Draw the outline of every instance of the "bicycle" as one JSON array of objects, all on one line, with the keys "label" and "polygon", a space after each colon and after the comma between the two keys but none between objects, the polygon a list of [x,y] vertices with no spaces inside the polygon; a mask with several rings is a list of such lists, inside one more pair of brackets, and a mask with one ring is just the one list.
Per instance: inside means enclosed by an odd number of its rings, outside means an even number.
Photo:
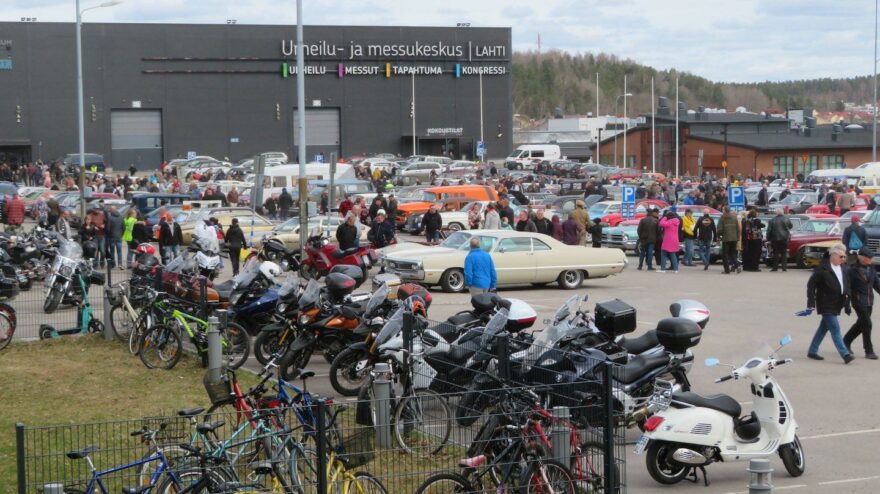
[{"label": "bicycle", "polygon": [[0,350],[4,349],[12,342],[16,328],[16,317],[15,310],[7,304],[0,302]]},{"label": "bicycle", "polygon": [[152,430],[145,426],[141,429],[133,431],[130,435],[134,437],[140,436],[155,452],[139,460],[104,470],[97,470],[89,454],[99,451],[94,445],[79,450],[66,453],[67,458],[74,460],[84,459],[87,463],[91,474],[85,490],[81,490],[71,487],[65,486],[64,490],[65,494],[94,494],[98,488],[102,494],[110,494],[101,478],[118,472],[158,462],[158,465],[148,479],[142,479],[140,489],[146,493],[160,482],[170,485],[181,486],[181,480],[171,465],[166,454],[166,449],[158,445],[155,437],[166,428],[166,424],[162,423],[157,430]]},{"label": "bicycle", "polygon": [[[198,314],[206,319],[191,315],[180,310],[183,306],[192,307],[179,301],[175,301],[180,307],[171,306],[170,318],[165,318],[146,331],[140,340],[139,355],[146,368],[161,368],[170,370],[177,364],[182,355],[182,342],[181,334],[185,333],[189,340],[195,347],[204,367],[207,363],[207,341],[208,323],[202,309]],[[226,367],[234,370],[242,366],[248,358],[250,349],[250,340],[244,328],[234,322],[228,322],[225,328],[221,328],[221,340]],[[156,361],[149,360],[154,356],[158,357]]]},{"label": "bicycle", "polygon": [[[108,291],[111,295],[110,299],[112,304],[110,315],[110,325],[117,337],[123,342],[127,341],[131,342],[131,335],[140,321],[149,327],[149,321],[141,318],[142,314],[146,318],[150,313],[143,308],[153,303],[155,291],[143,286],[132,286],[130,279],[108,287]],[[129,351],[134,354],[137,348],[132,349],[131,343],[129,343]],[[114,289],[116,290],[116,294],[112,295]]]}]

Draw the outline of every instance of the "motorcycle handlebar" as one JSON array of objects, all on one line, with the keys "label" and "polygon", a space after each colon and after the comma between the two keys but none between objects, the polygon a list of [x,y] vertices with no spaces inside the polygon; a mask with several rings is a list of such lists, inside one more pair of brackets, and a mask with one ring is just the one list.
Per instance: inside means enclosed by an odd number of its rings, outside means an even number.
[{"label": "motorcycle handlebar", "polygon": [[722,377],[715,380],[715,383],[720,383],[729,380],[733,379],[733,377],[732,375],[728,375],[723,377]]},{"label": "motorcycle handlebar", "polygon": [[773,366],[776,367],[792,362],[792,359],[787,358],[787,359],[778,360],[774,360],[773,362]]}]

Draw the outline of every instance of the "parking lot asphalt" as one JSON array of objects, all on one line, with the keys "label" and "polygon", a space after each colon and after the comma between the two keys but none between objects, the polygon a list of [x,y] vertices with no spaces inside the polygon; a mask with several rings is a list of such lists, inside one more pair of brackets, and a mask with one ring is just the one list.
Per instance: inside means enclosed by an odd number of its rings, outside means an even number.
[{"label": "parking lot asphalt", "polygon": [[[806,359],[807,347],[819,321],[819,317],[796,317],[793,313],[804,308],[808,271],[792,269],[787,272],[768,272],[724,275],[718,263],[705,272],[701,267],[682,267],[679,274],[636,271],[633,263],[619,275],[603,279],[587,280],[578,291],[564,291],[549,285],[544,288],[501,288],[500,295],[526,300],[539,314],[536,330],[571,294],[590,295],[588,304],[591,309],[597,302],[620,298],[638,309],[638,328],[633,336],[654,327],[659,319],[668,316],[668,306],[677,299],[690,298],[704,302],[711,311],[711,317],[700,344],[694,348],[696,363],[690,373],[694,391],[702,394],[729,393],[743,404],[744,413],[749,413],[751,396],[744,381],[713,382],[724,371],[703,367],[704,358],[713,357],[739,366],[752,356],[767,356],[782,336],[790,334],[794,342],[780,352],[779,356],[793,358],[794,362],[775,371],[775,375],[791,401],[806,455],[806,473],[800,478],[789,478],[778,456],[771,457],[775,489],[804,493],[872,493],[880,491],[880,456],[875,442],[880,439],[880,422],[876,410],[880,402],[876,390],[880,384],[880,361],[865,360],[860,340],[853,345],[857,358],[851,365],[844,365],[827,338],[820,350],[827,360],[819,362]],[[660,486],[648,476],[643,457],[634,456],[631,444],[626,449],[626,478],[629,493],[693,492],[720,493],[748,492],[747,463],[713,464],[707,467],[711,486],[684,482],[675,487]],[[441,320],[469,306],[469,295],[441,293],[437,287],[430,311],[431,319]],[[329,365],[317,354],[308,367],[318,373],[309,383],[309,389],[330,397],[334,394],[326,377]],[[856,317],[841,316],[841,327],[846,331]],[[638,430],[627,432],[628,443],[638,439]],[[248,367],[257,367],[256,361],[252,358]],[[39,306],[27,308],[39,314]],[[232,273],[226,259],[227,276]]]}]

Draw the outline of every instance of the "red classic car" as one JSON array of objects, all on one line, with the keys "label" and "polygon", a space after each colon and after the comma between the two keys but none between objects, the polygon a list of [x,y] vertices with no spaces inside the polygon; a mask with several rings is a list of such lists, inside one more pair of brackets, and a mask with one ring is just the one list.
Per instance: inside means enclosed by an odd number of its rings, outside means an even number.
[{"label": "red classic car", "polygon": [[[669,207],[669,205],[666,201],[654,199],[647,199],[645,200],[637,201],[636,208],[635,219],[639,219],[644,217],[649,206],[655,207],[659,209],[664,209]],[[606,225],[611,226],[616,226],[625,219],[620,211],[616,213],[609,214],[601,217],[601,222]]]},{"label": "red classic car", "polygon": [[852,221],[836,218],[818,218],[812,219],[802,224],[798,230],[793,231],[788,245],[789,251],[789,259],[793,259],[797,266],[801,268],[806,268],[804,247],[810,243],[828,240],[841,239],[844,230]]},{"label": "red classic car", "polygon": [[[861,194],[856,197],[852,208],[850,210],[867,210],[872,197],[870,194]],[[809,213],[831,213],[829,206],[826,204],[817,204],[808,208],[806,212]],[[833,214],[837,216],[841,215],[839,205],[835,205]]]},{"label": "red classic car", "polygon": [[641,177],[642,171],[636,168],[623,168],[619,170],[608,176],[608,180],[632,180],[637,179]]}]

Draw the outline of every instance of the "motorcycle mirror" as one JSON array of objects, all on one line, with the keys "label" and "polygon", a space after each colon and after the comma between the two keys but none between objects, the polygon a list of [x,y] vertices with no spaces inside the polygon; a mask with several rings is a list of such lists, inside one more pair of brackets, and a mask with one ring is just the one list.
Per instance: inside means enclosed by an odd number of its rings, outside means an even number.
[{"label": "motorcycle mirror", "polygon": [[780,346],[785,346],[791,343],[792,339],[790,335],[785,335],[779,342]]},{"label": "motorcycle mirror", "polygon": [[720,362],[717,358],[709,358],[705,359],[705,366],[709,367],[713,367],[717,366]]},{"label": "motorcycle mirror", "polygon": [[582,300],[584,301],[582,302],[587,302],[589,300],[589,296],[590,295],[586,294],[585,295]]}]

